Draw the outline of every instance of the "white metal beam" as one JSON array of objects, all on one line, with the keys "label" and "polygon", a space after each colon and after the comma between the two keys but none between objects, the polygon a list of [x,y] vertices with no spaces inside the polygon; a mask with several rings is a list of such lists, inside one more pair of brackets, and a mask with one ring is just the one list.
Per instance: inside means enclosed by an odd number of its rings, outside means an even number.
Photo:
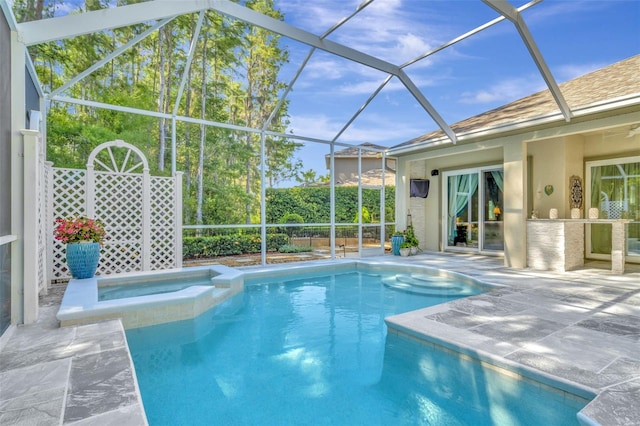
[{"label": "white metal beam", "polygon": [[411,79],[402,70],[397,76],[412,94],[415,98],[428,113],[436,123],[452,142],[452,143],[457,144],[457,137],[455,133],[444,120],[433,106],[429,102],[419,89],[415,85]]},{"label": "white metal beam", "polygon": [[85,70],[74,77],[66,83],[54,90],[49,95],[50,98],[58,95],[85,77],[90,74],[121,54],[128,49],[140,41],[147,37],[152,33],[174,19],[173,17],[162,20],[156,24],[118,48],[99,61],[95,63]]},{"label": "white metal beam", "polygon": [[506,0],[481,0],[486,4],[514,24],[547,85],[551,93],[564,117],[567,122],[572,118],[572,113],[554,78],[534,40],[520,12],[515,8]]},{"label": "white metal beam", "polygon": [[388,75],[387,77],[379,86],[370,96],[365,102],[351,118],[341,129],[336,135],[333,139],[333,141],[337,140],[355,120],[366,108],[393,77],[392,75]]},{"label": "white metal beam", "polygon": [[398,70],[397,66],[343,45],[322,38],[281,21],[227,0],[157,0],[88,12],[79,14],[22,23],[17,25],[21,41],[28,46],[111,29],[128,26],[179,15],[198,12],[202,10],[211,9],[234,18],[265,29],[300,42],[385,72],[395,74]]},{"label": "white metal beam", "polygon": [[180,84],[173,111],[173,115],[177,114],[181,100],[190,70],[191,65],[197,43],[201,30],[204,19],[205,12],[201,11],[199,15],[198,20],[196,24],[192,38],[190,47],[185,67],[183,71],[182,79]]},{"label": "white metal beam", "polygon": [[[488,22],[441,45],[415,58],[408,61],[399,67],[404,68],[417,62],[442,50],[484,30],[506,19],[503,15]],[[542,2],[544,0],[533,0],[518,8],[517,10],[520,11],[526,10],[534,5]]]}]

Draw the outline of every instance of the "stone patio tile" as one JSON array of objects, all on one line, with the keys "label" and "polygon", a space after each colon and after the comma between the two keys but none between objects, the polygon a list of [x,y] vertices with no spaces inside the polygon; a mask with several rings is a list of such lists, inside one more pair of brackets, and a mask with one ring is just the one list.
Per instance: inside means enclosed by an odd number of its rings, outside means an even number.
[{"label": "stone patio tile", "polygon": [[135,380],[130,358],[126,347],[82,356],[74,358],[71,369],[70,384],[66,402],[66,409],[64,417],[65,423],[84,419],[91,416],[119,409],[137,402],[137,396],[135,386]]},{"label": "stone patio tile", "polygon": [[521,303],[512,301],[502,298],[492,297],[484,294],[482,295],[461,299],[460,299],[450,303],[450,308],[471,314],[498,317],[508,315],[519,312],[529,308],[531,306]]},{"label": "stone patio tile", "polygon": [[84,325],[77,327],[77,338],[90,337],[98,335],[106,335],[117,332],[122,332],[123,328],[121,322],[118,320],[108,320],[90,324]]},{"label": "stone patio tile", "polygon": [[634,316],[605,313],[597,313],[589,318],[579,322],[575,325],[582,327],[598,331],[623,337],[640,343],[640,320]]},{"label": "stone patio tile", "polygon": [[140,404],[133,404],[131,405],[122,407],[118,409],[81,420],[69,423],[65,423],[65,426],[130,426],[128,425],[134,426],[138,425],[143,426],[148,424],[143,408]]},{"label": "stone patio tile", "polygon": [[523,311],[523,314],[542,318],[559,323],[567,325],[570,325],[587,318],[593,313],[588,309],[562,303],[557,301],[547,303],[541,304],[536,307]]},{"label": "stone patio tile", "polygon": [[64,359],[37,364],[26,367],[9,370],[0,374],[0,401],[6,401],[11,399],[52,389],[65,389],[67,385],[67,381],[69,376],[70,360]]},{"label": "stone patio tile", "polygon": [[439,313],[426,316],[425,318],[459,328],[468,329],[493,320],[489,317],[474,315],[454,310],[450,310]]},{"label": "stone patio tile", "polygon": [[72,343],[74,350],[74,355],[77,356],[104,351],[108,351],[112,349],[122,348],[126,346],[126,339],[124,333],[121,331],[114,331],[107,333],[96,333],[95,335],[91,335],[91,333],[78,334],[77,338]]},{"label": "stone patio tile", "polygon": [[502,341],[508,342],[515,345],[522,345],[529,342],[535,342],[565,327],[565,325],[560,323],[528,315],[512,315],[500,318],[496,318],[493,322],[474,327],[471,331]]},{"label": "stone patio tile", "polygon": [[613,304],[615,302],[607,301],[597,300],[582,296],[583,295],[574,295],[572,296],[568,296],[562,299],[562,302],[571,305],[587,309],[594,310],[601,310],[605,309]]},{"label": "stone patio tile", "polygon": [[531,307],[542,306],[546,306],[550,304],[554,304],[560,302],[561,297],[551,294],[544,294],[544,292],[534,291],[525,291],[521,292],[515,292],[511,294],[505,295],[504,298],[508,300],[529,305]]},{"label": "stone patio tile", "polygon": [[[0,353],[0,371],[5,371],[45,362],[52,360],[62,359],[74,356],[122,347],[126,345],[124,334],[120,331],[115,331],[107,334],[102,334],[98,333],[94,335],[89,332],[74,334],[74,338],[70,340],[66,338],[58,342],[49,343],[49,339],[45,340],[42,345],[20,350],[12,347],[10,351],[4,351]],[[82,326],[77,329],[80,330],[87,326]]]},{"label": "stone patio tile", "polygon": [[[41,347],[53,348],[54,347],[64,347],[70,343],[75,337],[75,329],[71,328],[63,328],[47,329],[34,326],[23,326],[18,328],[19,332],[16,332],[11,338],[11,346],[7,345],[11,352],[39,351]],[[0,370],[5,370],[4,365],[0,362]],[[1,351],[0,356],[1,358],[5,351]]]},{"label": "stone patio tile", "polygon": [[640,294],[635,293],[634,295],[623,299],[621,302],[622,303],[634,306],[640,306]]},{"label": "stone patio tile", "polygon": [[598,331],[576,326],[570,326],[533,343],[529,343],[524,346],[526,350],[558,360],[571,360],[572,363],[581,368],[589,371],[598,372],[620,357],[627,357],[635,360],[638,355],[638,345],[630,340]]},{"label": "stone patio tile", "polygon": [[569,282],[559,282],[557,281],[528,290],[525,292],[556,299],[563,299],[570,296],[574,296],[578,295],[586,297],[586,296],[594,287],[581,282],[577,283]]},{"label": "stone patio tile", "polygon": [[586,370],[575,364],[570,364],[556,358],[549,357],[539,353],[535,353],[525,350],[519,350],[506,356],[507,359],[532,368],[538,370],[583,386],[594,391],[616,384],[628,377],[625,373],[617,373],[613,371],[607,374]]},{"label": "stone patio tile", "polygon": [[640,380],[634,380],[610,388],[599,394],[596,399],[581,411],[580,416],[588,416],[589,419],[593,420],[602,425],[640,425],[640,410],[638,410],[638,401],[640,401]]},{"label": "stone patio tile", "polygon": [[0,401],[0,425],[24,426],[41,425],[59,425],[61,422],[64,403],[65,388],[57,388],[29,394],[11,399],[6,401]]},{"label": "stone patio tile", "polygon": [[624,303],[619,303],[614,305],[603,310],[602,312],[620,315],[634,316],[638,318],[638,321],[640,321],[640,305],[636,305],[636,306]]}]

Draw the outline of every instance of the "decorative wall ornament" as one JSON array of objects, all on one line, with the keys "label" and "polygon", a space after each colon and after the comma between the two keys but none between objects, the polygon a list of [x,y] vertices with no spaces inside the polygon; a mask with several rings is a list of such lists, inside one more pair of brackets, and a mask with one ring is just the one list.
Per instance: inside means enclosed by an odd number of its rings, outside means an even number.
[{"label": "decorative wall ornament", "polygon": [[578,176],[574,175],[570,177],[569,191],[570,201],[570,208],[582,208],[583,200],[583,194],[582,179]]},{"label": "decorative wall ornament", "polygon": [[554,189],[553,185],[547,185],[544,187],[544,191],[547,196],[549,196],[553,193]]}]

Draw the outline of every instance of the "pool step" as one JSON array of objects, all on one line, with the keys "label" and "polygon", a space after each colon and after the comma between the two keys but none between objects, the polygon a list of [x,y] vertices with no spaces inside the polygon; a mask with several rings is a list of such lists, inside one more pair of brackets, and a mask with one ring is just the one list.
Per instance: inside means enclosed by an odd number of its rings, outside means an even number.
[{"label": "pool step", "polygon": [[437,296],[455,294],[457,295],[470,294],[469,290],[460,285],[453,280],[442,277],[419,274],[397,274],[393,276],[382,279],[383,284],[390,288],[424,295]]}]

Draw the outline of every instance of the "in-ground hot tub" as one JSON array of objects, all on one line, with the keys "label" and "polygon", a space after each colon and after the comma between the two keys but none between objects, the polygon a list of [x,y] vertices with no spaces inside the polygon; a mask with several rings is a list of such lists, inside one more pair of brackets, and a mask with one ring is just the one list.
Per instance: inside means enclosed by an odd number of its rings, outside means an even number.
[{"label": "in-ground hot tub", "polygon": [[70,281],[65,292],[57,317],[62,326],[75,325],[115,318],[121,318],[125,328],[135,328],[196,317],[205,311],[243,290],[244,281],[242,272],[222,265],[209,266],[120,274],[116,276],[96,277]]}]

